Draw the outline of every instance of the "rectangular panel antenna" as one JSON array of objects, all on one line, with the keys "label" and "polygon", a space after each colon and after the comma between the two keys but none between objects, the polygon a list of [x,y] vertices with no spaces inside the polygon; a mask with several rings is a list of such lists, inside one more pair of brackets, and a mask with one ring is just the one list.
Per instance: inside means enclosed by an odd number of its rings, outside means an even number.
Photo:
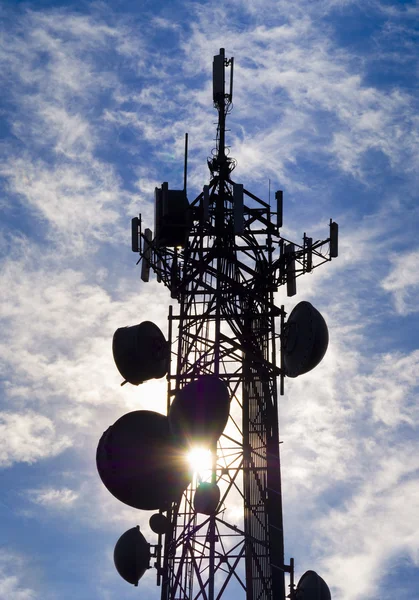
[{"label": "rectangular panel antenna", "polygon": [[151,258],[151,251],[152,231],[147,228],[144,233],[144,243],[142,256],[141,273],[141,277],[142,281],[147,282],[149,281],[150,266]]},{"label": "rectangular panel antenna", "polygon": [[139,252],[139,219],[138,217],[134,217],[131,221],[131,229],[132,251],[134,252]]},{"label": "rectangular panel antenna", "polygon": [[284,245],[284,249],[286,270],[285,269],[286,274],[287,296],[290,297],[296,295],[296,286],[295,263],[295,247],[293,243],[289,243]]},{"label": "rectangular panel antenna", "polygon": [[242,234],[244,226],[243,217],[243,184],[233,184],[233,210],[234,234]]},{"label": "rectangular panel antenna", "polygon": [[187,168],[188,148],[188,133],[185,133],[185,144],[184,163],[184,186],[183,188],[185,192],[186,195],[187,191]]},{"label": "rectangular panel antenna", "polygon": [[304,243],[306,255],[306,272],[311,272],[312,270],[312,243],[313,241],[311,237],[308,237],[304,236]]},{"label": "rectangular panel antenna", "polygon": [[162,215],[163,217],[167,217],[170,213],[169,202],[168,186],[168,182],[163,182],[161,187],[162,193]]},{"label": "rectangular panel antenna", "polygon": [[162,267],[162,263],[160,257],[157,260],[157,281],[159,284],[162,280],[161,273]]},{"label": "rectangular panel antenna", "polygon": [[231,57],[230,62],[230,87],[229,98],[229,102],[232,102],[233,92],[233,81],[234,61],[234,57]]},{"label": "rectangular panel antenna", "polygon": [[157,187],[155,189],[155,206],[154,204],[155,212],[154,216],[155,242],[158,247],[159,246],[159,242],[162,223],[162,189]]},{"label": "rectangular panel antenna", "polygon": [[277,203],[277,225],[278,229],[282,227],[283,223],[283,190],[280,190],[276,191],[275,196]]},{"label": "rectangular panel antenna", "polygon": [[209,186],[204,184],[203,189],[203,212],[202,219],[203,217],[203,222],[207,221],[209,217]]},{"label": "rectangular panel antenna", "polygon": [[213,63],[213,99],[214,103],[217,103],[224,99],[225,93],[225,75],[224,54],[219,53],[221,54],[214,56]]},{"label": "rectangular panel antenna", "polygon": [[334,223],[331,219],[330,224],[330,258],[334,258],[338,257],[338,225],[335,221]]}]

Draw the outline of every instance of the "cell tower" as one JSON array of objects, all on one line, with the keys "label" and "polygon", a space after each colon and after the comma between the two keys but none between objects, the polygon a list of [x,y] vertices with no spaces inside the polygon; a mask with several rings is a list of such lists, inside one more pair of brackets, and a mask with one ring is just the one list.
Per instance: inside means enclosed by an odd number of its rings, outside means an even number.
[{"label": "cell tower", "polygon": [[[328,346],[328,330],[322,315],[308,302],[297,303],[288,318],[283,306],[275,306],[274,293],[284,285],[288,296],[296,295],[296,279],[338,255],[338,225],[330,220],[329,238],[318,242],[304,235],[300,245],[281,236],[283,191],[275,193],[275,206],[255,196],[230,177],[235,165],[225,145],[226,118],[232,107],[234,58],[226,59],[223,48],[213,61],[213,101],[218,113],[216,148],[208,162],[211,179],[192,203],[187,200],[187,134],[185,140],[184,186],[182,190],[171,190],[166,182],[155,190],[155,230],[142,229],[141,216],[132,219],[132,249],[140,254],[142,281],[147,282],[152,270],[177,302],[169,308],[167,340],[157,326],[149,321],[116,330],[113,341],[114,359],[124,381],[136,385],[152,378],[167,377],[167,415],[141,409],[124,415],[102,435],[97,452],[98,471],[107,489],[122,502],[141,510],[153,510],[149,525],[158,537],[150,545],[136,526],[121,536],[114,550],[115,565],[122,577],[136,585],[153,560],[162,600],[218,600],[224,597],[252,600],[330,600],[330,589],[317,573],[308,570],[295,587],[293,558],[285,562],[282,509],[278,417],[278,394],[283,395],[285,377],[298,377],[315,367],[322,359]],[[209,463],[191,471],[186,456],[198,447],[209,453]],[[225,74],[228,67],[231,74],[227,91]]]}]

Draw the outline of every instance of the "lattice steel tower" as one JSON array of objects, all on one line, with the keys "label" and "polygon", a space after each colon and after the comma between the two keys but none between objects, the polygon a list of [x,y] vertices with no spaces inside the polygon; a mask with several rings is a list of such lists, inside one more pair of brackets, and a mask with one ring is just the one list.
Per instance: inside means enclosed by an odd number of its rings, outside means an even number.
[{"label": "lattice steel tower", "polygon": [[[286,239],[279,233],[282,225],[282,191],[276,191],[274,208],[231,179],[235,161],[230,157],[225,141],[225,122],[232,105],[233,59],[226,59],[223,48],[213,61],[213,101],[218,113],[216,147],[208,163],[211,181],[193,202],[186,200],[187,140],[186,135],[184,183],[183,190],[171,190],[165,182],[155,192],[155,228],[142,230],[141,217],[133,219],[133,250],[140,252],[142,279],[148,281],[151,269],[166,286],[177,303],[170,307],[168,321],[169,362],[164,362],[166,342],[153,342],[157,358],[169,367],[149,376],[136,373],[142,356],[136,341],[121,337],[134,328],[117,331],[114,338],[114,358],[125,379],[135,383],[167,373],[168,384],[167,407],[171,436],[182,441],[185,452],[197,445],[210,449],[210,466],[198,470],[185,490],[188,480],[163,502],[156,501],[152,508],[160,508],[151,525],[159,537],[151,550],[157,570],[157,583],[161,588],[161,600],[217,600],[223,597],[251,600],[284,600],[287,595],[302,600],[326,600],[331,597],[325,582],[313,570],[306,573],[295,590],[293,575],[293,559],[285,563],[283,528],[278,421],[278,393],[283,394],[285,376],[295,377],[318,365],[326,350],[328,341],[327,327],[319,312],[307,302],[299,302],[287,320],[284,308],[275,305],[274,294],[284,284],[288,297],[296,294],[296,278],[337,256],[337,224],[331,221],[329,238],[315,242],[304,234],[301,246]],[[118,543],[124,557],[115,550],[115,563],[122,576],[136,584],[142,562],[151,558],[139,529],[127,531]],[[130,495],[136,479],[132,474],[129,494],[116,490],[106,477],[98,449],[98,468],[105,485],[122,501],[139,508],[150,508]],[[225,71],[230,68],[230,84],[226,90]],[[222,390],[228,390],[227,413]]]}]

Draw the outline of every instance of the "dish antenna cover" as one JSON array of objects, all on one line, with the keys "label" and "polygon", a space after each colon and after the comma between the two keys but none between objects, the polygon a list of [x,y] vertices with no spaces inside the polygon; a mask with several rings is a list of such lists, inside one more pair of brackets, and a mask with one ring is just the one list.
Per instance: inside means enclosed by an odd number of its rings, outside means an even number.
[{"label": "dish antenna cover", "polygon": [[116,421],[102,436],[98,445],[96,458],[98,471],[104,485],[118,500],[137,509],[154,510],[166,507],[172,502],[178,499],[191,481],[192,475],[183,451],[174,442],[170,432],[168,417],[155,412],[141,410],[128,413]]},{"label": "dish antenna cover", "polygon": [[120,537],[115,546],[114,553],[114,563],[117,570],[121,577],[129,583],[137,586],[139,580],[150,566],[150,546],[140,531],[138,526],[128,530]]},{"label": "dish antenna cover", "polygon": [[170,529],[170,522],[168,518],[164,515],[160,513],[156,513],[151,516],[149,520],[149,525],[152,531],[158,535],[162,535],[168,533]]},{"label": "dish antenna cover", "polygon": [[156,324],[150,321],[144,321],[136,326],[118,328],[114,334],[112,347],[114,359],[117,367],[122,376],[127,381],[135,385],[142,383],[147,380],[155,378],[160,378],[167,374],[169,364],[170,350],[169,346],[163,334]]},{"label": "dish antenna cover", "polygon": [[295,596],[295,600],[331,600],[331,594],[329,588],[324,580],[314,571],[309,570],[302,575],[297,586]]},{"label": "dish antenna cover", "polygon": [[313,307],[311,303],[304,301],[297,304],[292,311],[285,326],[283,348],[283,364],[286,376],[294,378],[311,370],[319,364],[326,352],[329,340],[328,329],[325,320],[318,310]]},{"label": "dish antenna cover", "polygon": [[207,482],[200,483],[195,492],[193,504],[195,512],[207,515],[212,515],[216,512],[220,499],[220,490],[217,483]]},{"label": "dish antenna cover", "polygon": [[225,383],[214,375],[204,375],[187,384],[176,394],[169,411],[169,421],[171,430],[174,436],[185,444],[189,445],[200,445],[209,447],[216,443],[223,432],[228,420],[230,402],[228,389]]}]

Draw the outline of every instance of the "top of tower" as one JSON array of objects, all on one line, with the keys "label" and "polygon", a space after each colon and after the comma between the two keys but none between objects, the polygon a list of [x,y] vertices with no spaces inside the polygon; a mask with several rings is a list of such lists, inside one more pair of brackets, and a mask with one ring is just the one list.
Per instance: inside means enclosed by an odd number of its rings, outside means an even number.
[{"label": "top of tower", "polygon": [[[219,54],[213,57],[213,97],[214,107],[218,110],[219,116],[217,129],[216,146],[212,153],[214,155],[208,159],[208,165],[212,174],[218,173],[226,178],[234,168],[236,163],[234,159],[228,157],[228,147],[226,154],[225,137],[225,122],[227,114],[231,111],[232,107],[233,85],[233,78],[234,58],[226,59],[224,48],[221,48]],[[230,67],[230,79],[229,90],[226,94],[226,88],[225,71],[226,67]]]}]

